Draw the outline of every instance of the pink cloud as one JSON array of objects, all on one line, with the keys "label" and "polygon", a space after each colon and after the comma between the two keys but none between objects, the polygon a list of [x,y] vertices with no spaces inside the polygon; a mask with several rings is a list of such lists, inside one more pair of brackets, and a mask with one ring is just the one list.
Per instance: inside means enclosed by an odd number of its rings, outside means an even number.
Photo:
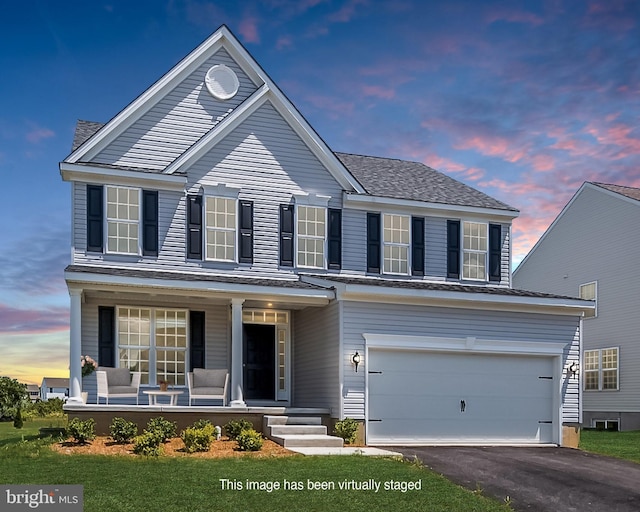
[{"label": "pink cloud", "polygon": [[640,155],[640,139],[632,134],[635,128],[619,123],[607,128],[600,128],[592,124],[586,127],[585,132],[591,135],[601,144],[621,148],[609,157],[618,159],[627,157],[631,155]]},{"label": "pink cloud", "polygon": [[348,0],[342,8],[330,15],[329,14],[328,21],[335,23],[346,23],[350,21],[356,15],[356,11],[359,6],[368,4],[368,0]]},{"label": "pink cloud", "polygon": [[41,142],[41,141],[55,136],[55,134],[51,129],[34,126],[26,135],[26,139],[31,143],[35,144]]},{"label": "pink cloud", "polygon": [[30,310],[18,309],[4,304],[0,304],[0,333],[9,334],[9,333],[32,334],[63,331],[69,329],[69,311],[65,308],[51,308],[39,310]]},{"label": "pink cloud", "polygon": [[514,143],[503,137],[486,135],[474,135],[466,139],[460,141],[453,146],[455,149],[470,150],[476,151],[484,155],[502,158],[507,161],[513,163],[520,161],[526,156],[528,150],[514,148]]},{"label": "pink cloud", "polygon": [[381,86],[371,86],[365,85],[362,89],[364,96],[370,96],[375,97],[383,99],[391,99],[395,97],[395,90],[389,88],[385,88]]},{"label": "pink cloud", "polygon": [[260,38],[258,33],[257,20],[254,16],[250,16],[243,19],[240,23],[238,31],[246,42],[251,43],[260,43]]},{"label": "pink cloud", "polygon": [[556,162],[552,156],[543,154],[538,154],[531,157],[531,164],[535,170],[542,171],[542,172],[547,171],[553,170],[555,168]]}]

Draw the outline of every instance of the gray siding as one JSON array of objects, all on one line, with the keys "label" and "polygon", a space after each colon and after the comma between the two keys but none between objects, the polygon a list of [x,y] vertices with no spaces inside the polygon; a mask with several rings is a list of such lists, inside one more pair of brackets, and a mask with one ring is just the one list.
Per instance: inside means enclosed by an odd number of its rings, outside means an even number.
[{"label": "gray siding", "polygon": [[583,410],[591,411],[640,412],[640,345],[638,338],[640,323],[638,308],[640,301],[640,274],[636,271],[638,255],[640,251],[640,203],[613,196],[605,191],[587,186],[575,199],[536,248],[514,274],[514,287],[573,296],[579,296],[579,285],[594,281],[598,283],[597,317],[583,320],[583,350],[619,346],[620,368],[620,391],[583,391]]},{"label": "gray siding", "polygon": [[[200,303],[186,304],[178,299],[169,301],[156,299],[142,300],[122,298],[116,299],[112,298],[89,298],[82,305],[82,317],[81,321],[82,341],[81,353],[92,356],[100,364],[98,357],[98,306],[105,306],[111,307],[120,306],[133,306],[157,308],[161,307],[182,309],[186,308],[192,310],[205,312],[206,366],[210,368],[230,368],[230,328],[228,306],[210,305]],[[84,378],[82,383],[83,391],[89,392],[89,403],[96,403],[96,382],[95,373]],[[179,405],[188,405],[188,391],[185,386],[184,394],[179,397]],[[140,393],[140,404],[147,404],[147,396]],[[122,398],[116,403],[123,403]],[[141,390],[146,386],[141,386]]]},{"label": "gray siding", "polygon": [[[472,336],[481,339],[516,341],[563,342],[567,344],[563,356],[563,366],[567,366],[568,361],[577,359],[579,351],[579,318],[571,317],[428,307],[404,305],[345,302],[343,316],[343,354],[364,353],[365,345],[363,333],[462,338]],[[355,373],[346,357],[344,364],[344,415],[356,418],[363,418],[366,362],[363,372]],[[578,379],[567,379],[563,378],[563,422],[578,422],[579,402]]]},{"label": "gray siding", "polygon": [[[234,61],[225,50],[220,50],[165,96],[112,143],[92,159],[92,162],[150,169],[163,169],[220,122],[257,89],[256,85],[251,80]],[[239,91],[234,97],[226,101],[217,100],[209,94],[204,83],[205,76],[210,67],[217,64],[224,64],[233,69],[237,75],[240,83]]]},{"label": "gray siding", "polygon": [[339,395],[340,391],[339,387],[340,377],[339,373],[340,307],[336,301],[323,308],[308,308],[294,313],[293,360],[292,368],[293,372],[293,405],[301,407],[319,407],[330,408],[333,416],[339,415],[340,408]]}]

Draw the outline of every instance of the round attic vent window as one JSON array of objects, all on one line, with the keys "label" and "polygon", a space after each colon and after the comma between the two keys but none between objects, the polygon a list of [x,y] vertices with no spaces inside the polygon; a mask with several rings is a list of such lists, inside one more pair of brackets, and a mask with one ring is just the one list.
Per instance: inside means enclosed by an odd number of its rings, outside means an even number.
[{"label": "round attic vent window", "polygon": [[211,67],[206,74],[205,79],[206,86],[210,94],[216,98],[222,100],[226,100],[235,96],[239,88],[239,81],[234,71],[225,65],[222,64]]}]

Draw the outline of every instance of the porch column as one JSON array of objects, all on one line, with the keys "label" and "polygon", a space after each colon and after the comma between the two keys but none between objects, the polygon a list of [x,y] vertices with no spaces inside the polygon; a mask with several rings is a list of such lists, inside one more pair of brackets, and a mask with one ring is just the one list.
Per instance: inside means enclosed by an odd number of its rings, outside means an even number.
[{"label": "porch column", "polygon": [[70,340],[69,365],[70,377],[69,396],[68,403],[75,404],[83,404],[81,393],[82,389],[81,382],[82,377],[81,368],[81,309],[82,289],[69,289],[70,299]]},{"label": "porch column", "polygon": [[242,378],[243,380],[243,345],[242,312],[242,307],[244,299],[235,298],[231,300],[232,314],[231,365],[231,399],[230,406],[234,407],[242,407],[246,406],[243,397]]}]

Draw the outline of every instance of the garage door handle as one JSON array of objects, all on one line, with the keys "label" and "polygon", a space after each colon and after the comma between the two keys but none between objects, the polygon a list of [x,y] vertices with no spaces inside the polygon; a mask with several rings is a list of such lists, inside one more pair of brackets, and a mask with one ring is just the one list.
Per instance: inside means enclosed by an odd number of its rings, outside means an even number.
[{"label": "garage door handle", "polygon": [[370,371],[367,373],[372,374],[381,374],[384,372],[380,371]]},{"label": "garage door handle", "polygon": [[551,424],[554,422],[550,421],[538,421],[539,424]]},{"label": "garage door handle", "polygon": [[553,380],[553,377],[551,376],[541,376],[537,377],[540,379],[544,379]]},{"label": "garage door handle", "polygon": [[382,422],[382,419],[370,419],[367,421],[372,422]]}]

